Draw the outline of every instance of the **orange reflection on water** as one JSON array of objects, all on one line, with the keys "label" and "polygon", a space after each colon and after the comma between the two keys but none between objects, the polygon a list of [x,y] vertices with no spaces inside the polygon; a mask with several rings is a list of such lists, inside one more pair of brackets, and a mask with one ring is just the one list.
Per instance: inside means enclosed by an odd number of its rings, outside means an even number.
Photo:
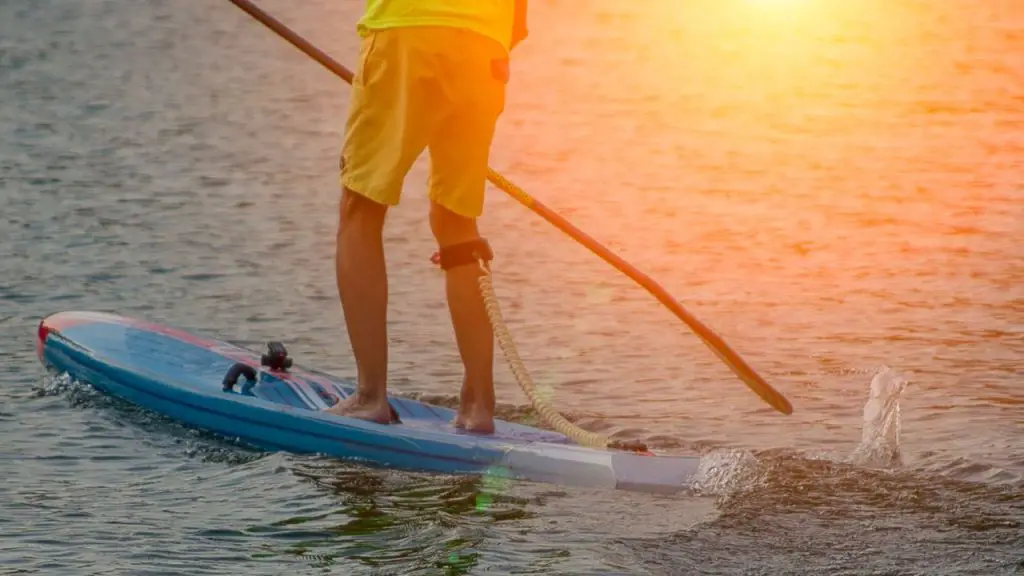
[{"label": "orange reflection on water", "polygon": [[[1012,218],[1012,206],[1005,202],[1006,186],[1020,183],[1012,164],[1021,151],[996,124],[1020,122],[1023,38],[999,27],[1024,12],[1010,4],[935,3],[914,0],[716,0],[628,2],[597,0],[538,4],[531,23],[532,37],[516,57],[510,100],[494,153],[501,171],[656,278],[760,366],[804,350],[774,351],[782,334],[872,333],[897,302],[919,301],[924,277],[937,295],[987,290],[963,274],[996,275],[1000,263],[970,257],[972,238],[945,231],[996,226],[992,218]],[[673,325],[639,290],[623,287],[624,301],[601,309],[587,329],[596,332],[613,322],[636,334],[641,311],[652,327]],[[530,278],[539,284],[574,272],[595,281],[616,276],[573,244],[537,232],[545,256],[573,263]],[[905,314],[886,335],[915,330],[932,322],[926,312]]]},{"label": "orange reflection on water", "polygon": [[[521,75],[515,78],[504,124],[510,126],[495,146],[498,159],[509,147],[522,160],[511,165],[513,179],[523,172],[543,174],[544,190],[527,189],[560,205],[608,220],[627,218],[632,207],[617,207],[623,199],[653,198],[670,229],[715,191],[743,197],[746,202],[721,204],[717,208],[731,215],[770,194],[790,212],[830,198],[839,203],[827,209],[866,199],[911,197],[936,183],[934,175],[971,161],[950,151],[971,152],[966,142],[981,137],[970,117],[946,118],[934,112],[969,110],[981,98],[992,98],[986,70],[963,65],[972,26],[969,9],[908,0],[708,0],[629,3],[600,1],[544,5],[536,11],[530,47],[516,57]],[[655,233],[647,218],[643,230],[630,225],[630,235]],[[617,203],[611,214],[601,207],[603,201]]]}]

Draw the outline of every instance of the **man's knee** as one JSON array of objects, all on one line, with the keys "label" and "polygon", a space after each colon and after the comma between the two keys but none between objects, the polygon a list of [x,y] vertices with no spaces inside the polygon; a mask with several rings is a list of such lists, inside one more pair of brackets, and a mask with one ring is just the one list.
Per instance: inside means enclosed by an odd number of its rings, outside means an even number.
[{"label": "man's knee", "polygon": [[462,216],[447,209],[435,202],[431,204],[430,222],[432,231],[439,245],[438,262],[441,268],[445,270],[470,265],[478,265],[482,261],[487,265],[493,258],[493,254],[487,241],[480,236],[475,219]]},{"label": "man's knee", "polygon": [[430,228],[440,247],[452,245],[461,243],[479,238],[479,234],[477,226],[476,219],[462,216],[444,207],[436,202],[432,202],[430,213]]},{"label": "man's knee", "polygon": [[340,209],[340,222],[339,231],[349,225],[356,225],[361,227],[382,228],[387,210],[387,206],[372,200],[355,192],[345,188],[342,194]]}]

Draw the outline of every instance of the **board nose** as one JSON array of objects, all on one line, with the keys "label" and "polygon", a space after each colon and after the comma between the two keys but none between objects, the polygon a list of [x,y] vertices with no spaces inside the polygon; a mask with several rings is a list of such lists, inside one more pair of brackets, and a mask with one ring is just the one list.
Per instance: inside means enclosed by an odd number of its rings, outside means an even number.
[{"label": "board nose", "polygon": [[83,314],[74,312],[58,312],[44,317],[40,321],[37,327],[35,342],[35,348],[38,359],[42,360],[46,342],[50,335],[70,326],[86,321]]},{"label": "board nose", "polygon": [[50,332],[51,328],[47,321],[47,317],[40,320],[37,329],[35,348],[36,354],[39,359],[42,360],[46,340]]}]

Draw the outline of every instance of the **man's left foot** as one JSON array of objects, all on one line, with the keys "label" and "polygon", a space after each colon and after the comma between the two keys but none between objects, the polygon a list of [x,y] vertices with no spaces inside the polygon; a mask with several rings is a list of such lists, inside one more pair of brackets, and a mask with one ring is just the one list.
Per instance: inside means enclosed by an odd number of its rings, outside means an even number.
[{"label": "man's left foot", "polygon": [[366,420],[382,424],[390,424],[392,420],[391,408],[386,399],[380,402],[363,402],[361,398],[357,393],[342,400],[330,407],[323,409],[324,412],[346,417]]}]

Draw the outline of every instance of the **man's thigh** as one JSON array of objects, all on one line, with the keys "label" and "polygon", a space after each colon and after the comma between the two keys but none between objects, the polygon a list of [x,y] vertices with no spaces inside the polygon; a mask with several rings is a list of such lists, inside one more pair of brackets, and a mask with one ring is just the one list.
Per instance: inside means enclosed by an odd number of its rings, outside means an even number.
[{"label": "man's thigh", "polygon": [[354,78],[341,156],[341,184],[348,189],[384,205],[395,205],[399,203],[404,177],[427,144],[436,124],[436,104],[431,101],[431,94],[418,79],[433,74],[431,64],[417,47],[409,28],[397,28],[373,32],[362,40],[359,64]]},{"label": "man's thigh", "polygon": [[450,56],[442,60],[445,64],[439,67],[438,78],[440,93],[437,99],[448,109],[428,143],[431,159],[429,193],[431,200],[461,216],[476,218],[482,214],[490,151],[497,121],[504,108],[507,77],[507,55],[502,47],[492,40],[476,33],[460,30],[453,30],[445,35]]}]

